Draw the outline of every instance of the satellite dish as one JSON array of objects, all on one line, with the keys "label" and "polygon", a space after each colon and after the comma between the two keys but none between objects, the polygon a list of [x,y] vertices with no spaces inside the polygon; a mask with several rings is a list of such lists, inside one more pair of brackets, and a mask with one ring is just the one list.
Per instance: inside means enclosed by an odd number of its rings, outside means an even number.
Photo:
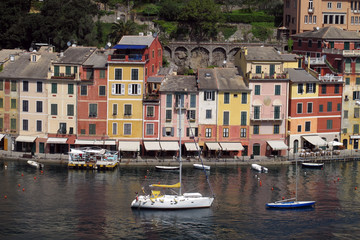
[{"label": "satellite dish", "polygon": [[71,46],[71,42],[69,40],[67,43],[68,48],[69,47]]},{"label": "satellite dish", "polygon": [[109,41],[107,44],[108,47],[111,47],[111,43]]},{"label": "satellite dish", "polygon": [[30,46],[29,51],[32,52],[33,50],[32,46],[31,48]]},{"label": "satellite dish", "polygon": [[154,39],[155,38],[156,38],[158,34],[155,32],[153,34]]}]

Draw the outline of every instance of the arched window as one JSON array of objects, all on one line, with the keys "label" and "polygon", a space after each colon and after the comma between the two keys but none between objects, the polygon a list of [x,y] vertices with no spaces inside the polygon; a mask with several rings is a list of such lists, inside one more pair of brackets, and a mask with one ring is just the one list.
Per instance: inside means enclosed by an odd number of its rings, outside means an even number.
[{"label": "arched window", "polygon": [[293,146],[294,144],[293,148],[293,152],[295,153],[298,153],[299,147],[299,141],[298,140],[294,140]]}]

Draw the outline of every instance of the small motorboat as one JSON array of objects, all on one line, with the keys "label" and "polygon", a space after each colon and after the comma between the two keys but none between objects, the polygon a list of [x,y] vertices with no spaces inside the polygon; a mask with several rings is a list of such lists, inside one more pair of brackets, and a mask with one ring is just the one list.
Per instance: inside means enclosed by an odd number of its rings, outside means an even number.
[{"label": "small motorboat", "polygon": [[324,165],[324,163],[302,163],[302,167],[311,168],[322,168]]},{"label": "small motorboat", "polygon": [[210,166],[205,165],[201,164],[193,164],[194,168],[197,169],[201,169],[201,170],[205,169],[206,170],[210,170]]},{"label": "small motorboat", "polygon": [[155,166],[156,170],[163,171],[177,171],[179,170],[179,166]]},{"label": "small motorboat", "polygon": [[263,172],[266,173],[268,172],[268,168],[262,166],[258,164],[251,164],[251,168],[259,172]]},{"label": "small motorboat", "polygon": [[283,200],[284,201],[279,201],[272,203],[268,203],[267,202],[266,207],[271,208],[283,209],[300,208],[312,207],[316,202],[317,201],[296,201],[298,200],[293,201]]},{"label": "small motorboat", "polygon": [[40,169],[44,167],[44,164],[40,163],[36,161],[30,160],[28,160],[27,163],[31,166],[38,168],[40,168]]}]

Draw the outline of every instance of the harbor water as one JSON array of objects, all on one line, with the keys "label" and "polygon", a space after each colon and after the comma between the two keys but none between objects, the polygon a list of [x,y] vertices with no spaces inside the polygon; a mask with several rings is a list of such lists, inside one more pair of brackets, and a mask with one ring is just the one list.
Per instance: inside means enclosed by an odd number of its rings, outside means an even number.
[{"label": "harbor water", "polygon": [[[154,166],[122,166],[113,171],[83,170],[68,170],[66,165],[54,164],[46,164],[43,171],[29,166],[23,161],[6,161],[7,168],[4,167],[4,161],[0,161],[0,239],[217,239],[360,239],[360,167],[358,161],[326,163],[323,169],[307,169],[299,167],[298,200],[316,200],[316,207],[298,210],[267,210],[264,204],[295,196],[296,182],[295,165],[269,165],[269,173],[258,173],[250,169],[250,165],[234,166],[213,166],[208,174],[211,185],[216,198],[212,207],[208,209],[169,211],[139,210],[130,208],[130,203],[135,197],[135,192],[141,192],[141,186],[150,184],[153,179],[158,182],[172,184],[177,182],[179,175],[175,172],[167,173],[155,171]],[[204,172],[185,165],[183,173],[184,191],[210,193]]]}]

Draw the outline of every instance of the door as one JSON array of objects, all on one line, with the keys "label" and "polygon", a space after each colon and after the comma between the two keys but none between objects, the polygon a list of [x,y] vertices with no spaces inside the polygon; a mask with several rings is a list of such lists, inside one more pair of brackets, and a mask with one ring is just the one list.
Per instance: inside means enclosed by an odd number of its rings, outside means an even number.
[{"label": "door", "polygon": [[358,149],[358,139],[357,139],[352,140],[354,141],[354,149]]},{"label": "door", "polygon": [[254,144],[253,147],[253,155],[258,156],[260,155],[260,144]]},{"label": "door", "polygon": [[346,139],[343,140],[343,145],[346,150],[347,148],[348,140]]}]

